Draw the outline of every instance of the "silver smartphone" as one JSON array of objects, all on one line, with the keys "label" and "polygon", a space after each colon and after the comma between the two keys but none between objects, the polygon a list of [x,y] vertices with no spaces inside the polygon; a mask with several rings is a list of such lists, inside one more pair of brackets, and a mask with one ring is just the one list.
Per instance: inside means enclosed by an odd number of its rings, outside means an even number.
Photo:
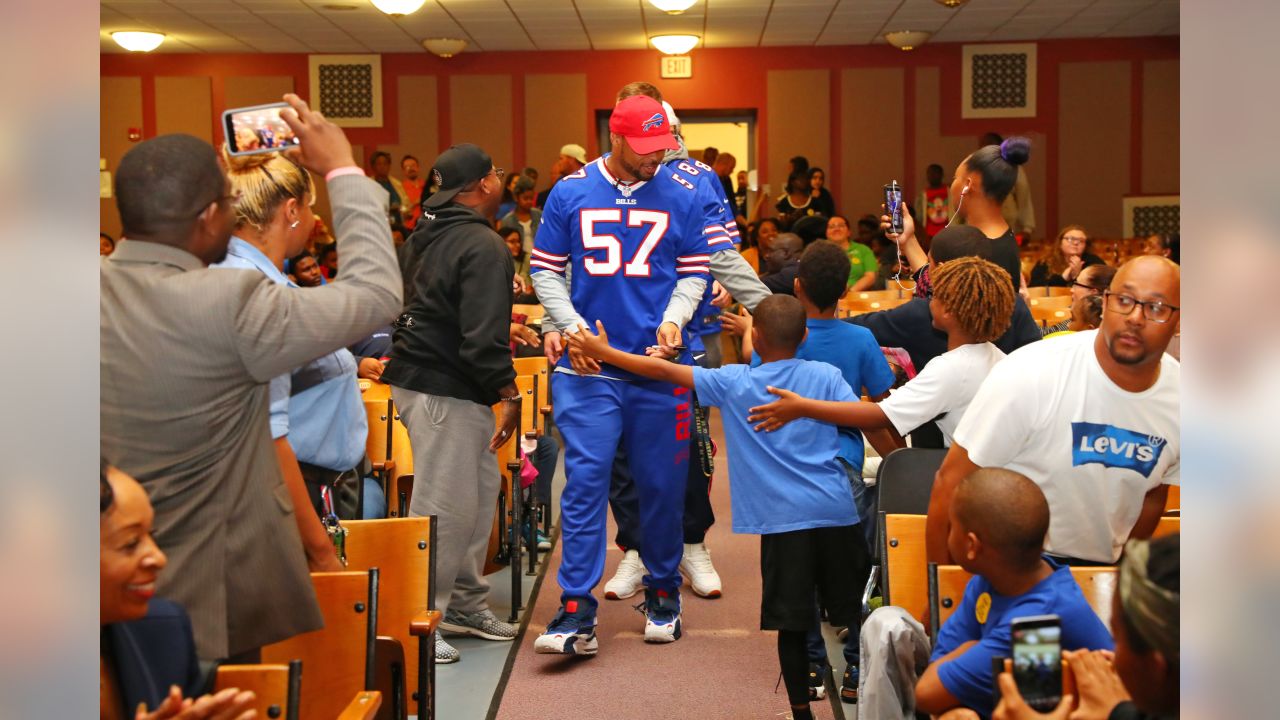
[{"label": "silver smartphone", "polygon": [[280,117],[281,110],[290,106],[286,103],[282,102],[249,107],[228,109],[222,114],[222,125],[231,155],[243,155],[274,152],[279,152],[298,145],[298,140],[291,129]]}]

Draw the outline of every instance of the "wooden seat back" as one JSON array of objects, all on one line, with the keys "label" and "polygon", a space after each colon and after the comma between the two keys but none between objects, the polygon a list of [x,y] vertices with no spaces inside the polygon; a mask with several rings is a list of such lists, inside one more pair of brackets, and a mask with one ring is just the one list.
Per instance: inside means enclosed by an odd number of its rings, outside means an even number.
[{"label": "wooden seat back", "polygon": [[214,694],[231,688],[252,691],[257,698],[252,706],[260,718],[283,718],[287,720],[299,720],[299,700],[302,663],[296,659],[287,664],[266,664],[222,665],[217,668],[213,690]]},{"label": "wooden seat back", "polygon": [[377,570],[366,572],[311,573],[311,577],[324,621],[325,627],[262,647],[262,662],[279,664],[300,658],[307,672],[300,703],[300,720],[332,720],[334,709],[344,707],[357,694],[372,684],[371,671],[377,615]]},{"label": "wooden seat back", "polygon": [[1156,529],[1153,531],[1152,538],[1159,538],[1180,532],[1180,516],[1162,516],[1159,520]]},{"label": "wooden seat back", "polygon": [[1165,514],[1176,513],[1180,513],[1180,485],[1169,485],[1167,497],[1164,511]]},{"label": "wooden seat back", "polygon": [[1032,296],[1028,303],[1029,307],[1034,308],[1040,308],[1063,309],[1070,310],[1074,300],[1068,295],[1054,295],[1056,296],[1040,297]]},{"label": "wooden seat back", "polygon": [[337,717],[338,720],[372,720],[377,714],[382,702],[381,694],[376,691],[364,691],[357,694],[343,709]]},{"label": "wooden seat back", "polygon": [[881,546],[882,569],[881,586],[885,604],[901,607],[918,620],[923,621],[928,603],[928,578],[925,541],[926,515],[913,515],[881,513]]},{"label": "wooden seat back", "polygon": [[1064,309],[1049,307],[1042,307],[1034,306],[1029,309],[1033,318],[1042,328],[1057,324],[1065,320],[1069,320],[1071,316],[1070,308]]},{"label": "wooden seat back", "polygon": [[[937,631],[956,610],[961,602],[968,583],[973,576],[957,565],[938,565],[930,563],[929,570],[931,619],[933,638],[937,638]],[[1117,589],[1118,571],[1115,566],[1099,567],[1072,567],[1071,571],[1086,600],[1105,626],[1109,628],[1113,597]]]},{"label": "wooden seat back", "polygon": [[1054,286],[1035,286],[1028,288],[1028,295],[1033,299],[1060,296],[1070,296],[1070,287]]},{"label": "wooden seat back", "polygon": [[545,316],[545,308],[540,304],[514,304],[512,307],[512,314],[522,314],[526,316],[527,321],[540,320]]},{"label": "wooden seat back", "polygon": [[432,551],[436,541],[436,524],[434,516],[343,522],[348,531],[346,545],[349,570],[379,569],[381,580],[376,634],[397,639],[404,650],[406,697],[411,699],[419,690],[419,656],[410,632],[411,621],[419,614],[433,608],[434,567]]}]

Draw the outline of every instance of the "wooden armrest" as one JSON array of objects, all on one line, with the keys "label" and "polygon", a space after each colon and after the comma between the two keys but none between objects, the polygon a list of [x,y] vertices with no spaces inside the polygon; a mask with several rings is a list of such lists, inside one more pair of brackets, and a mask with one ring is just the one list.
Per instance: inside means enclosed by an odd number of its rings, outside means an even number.
[{"label": "wooden armrest", "polygon": [[396,466],[394,460],[389,459],[384,461],[372,462],[372,470],[375,472],[393,472]]},{"label": "wooden armrest", "polygon": [[410,633],[414,636],[424,636],[429,635],[435,632],[443,614],[437,610],[428,610],[415,613],[410,624]]},{"label": "wooden armrest", "polygon": [[338,720],[372,720],[376,715],[381,705],[381,693],[377,691],[362,691],[351,701],[338,717]]},{"label": "wooden armrest", "polygon": [[552,406],[547,405],[539,407],[539,412],[543,415],[551,414],[553,409]]},{"label": "wooden armrest", "polygon": [[537,430],[529,430],[524,435],[526,439],[532,439],[536,440],[541,436],[541,432]]}]

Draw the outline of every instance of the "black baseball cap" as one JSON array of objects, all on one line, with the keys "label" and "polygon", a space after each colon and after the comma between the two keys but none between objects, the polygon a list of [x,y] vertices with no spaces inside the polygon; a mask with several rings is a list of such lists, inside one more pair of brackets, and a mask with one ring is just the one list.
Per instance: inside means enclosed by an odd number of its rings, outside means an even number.
[{"label": "black baseball cap", "polygon": [[478,146],[467,142],[452,146],[440,154],[435,160],[432,171],[432,180],[440,189],[423,202],[426,207],[439,207],[450,202],[459,191],[469,184],[486,176],[494,167],[489,155]]}]

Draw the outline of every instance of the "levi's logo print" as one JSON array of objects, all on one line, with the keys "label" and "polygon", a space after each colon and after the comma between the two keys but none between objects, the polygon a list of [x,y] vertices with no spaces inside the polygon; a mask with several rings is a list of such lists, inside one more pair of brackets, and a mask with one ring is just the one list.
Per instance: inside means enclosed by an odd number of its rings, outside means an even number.
[{"label": "levi's logo print", "polygon": [[1157,463],[1167,441],[1162,438],[1104,424],[1085,422],[1072,422],[1073,444],[1072,451],[1073,467],[1094,463],[1109,467],[1131,470],[1149,478]]}]

